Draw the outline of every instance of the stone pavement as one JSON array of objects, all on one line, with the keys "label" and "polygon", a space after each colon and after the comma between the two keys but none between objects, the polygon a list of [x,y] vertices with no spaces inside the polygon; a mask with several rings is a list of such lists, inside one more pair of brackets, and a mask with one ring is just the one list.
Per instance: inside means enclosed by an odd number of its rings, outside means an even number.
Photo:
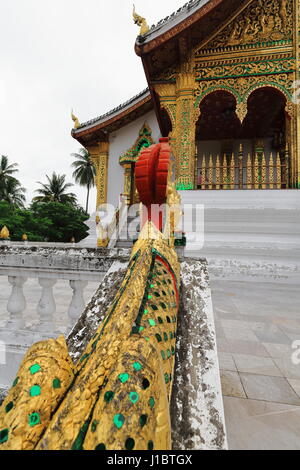
[{"label": "stone pavement", "polygon": [[292,344],[294,340],[300,340],[300,291],[298,285],[263,282],[211,280],[211,284],[216,326],[222,386],[223,391],[226,423],[230,449],[258,450],[281,449],[300,449],[300,365],[293,365],[291,357],[293,353]]}]

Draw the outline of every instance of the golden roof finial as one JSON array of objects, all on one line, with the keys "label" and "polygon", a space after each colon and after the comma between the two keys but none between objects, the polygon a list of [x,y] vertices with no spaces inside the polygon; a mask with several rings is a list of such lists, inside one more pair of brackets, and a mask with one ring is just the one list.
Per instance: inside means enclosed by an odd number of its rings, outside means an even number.
[{"label": "golden roof finial", "polygon": [[137,14],[135,9],[135,5],[133,5],[133,15],[134,23],[141,27],[140,31],[140,35],[142,36],[146,34],[149,30],[150,29],[147,23],[146,19]]},{"label": "golden roof finial", "polygon": [[8,228],[5,226],[3,226],[2,230],[0,232],[0,239],[4,239],[5,240],[9,239],[10,235]]},{"label": "golden roof finial", "polygon": [[80,123],[78,118],[74,115],[73,110],[71,112],[71,117],[74,123],[74,128],[77,129],[80,127]]}]

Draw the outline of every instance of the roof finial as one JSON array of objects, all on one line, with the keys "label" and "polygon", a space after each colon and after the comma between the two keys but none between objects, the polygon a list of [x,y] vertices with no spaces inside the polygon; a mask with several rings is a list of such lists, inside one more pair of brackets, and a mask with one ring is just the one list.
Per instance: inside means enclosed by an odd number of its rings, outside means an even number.
[{"label": "roof finial", "polygon": [[78,118],[74,115],[73,110],[71,112],[71,117],[74,123],[74,128],[77,129],[80,127],[80,123]]},{"label": "roof finial", "polygon": [[4,225],[0,232],[0,239],[3,240],[8,240],[10,236],[10,234],[8,228],[5,226]]},{"label": "roof finial", "polygon": [[141,27],[140,31],[140,35],[142,36],[146,34],[149,30],[150,29],[147,23],[146,19],[137,14],[135,9],[135,5],[133,5],[133,15],[134,23]]}]

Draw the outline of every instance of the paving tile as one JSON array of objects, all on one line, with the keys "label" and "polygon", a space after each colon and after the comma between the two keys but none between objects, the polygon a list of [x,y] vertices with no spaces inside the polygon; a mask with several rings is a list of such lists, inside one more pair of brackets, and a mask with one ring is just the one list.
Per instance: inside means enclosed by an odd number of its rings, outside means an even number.
[{"label": "paving tile", "polygon": [[223,329],[222,325],[220,321],[215,321],[215,325],[216,337],[219,338],[225,338],[224,330]]},{"label": "paving tile", "polygon": [[224,397],[224,403],[225,417],[228,439],[229,449],[234,450],[300,450],[300,407],[296,406],[255,400],[230,397]]},{"label": "paving tile", "polygon": [[274,361],[277,366],[280,370],[283,376],[290,379],[300,379],[300,364],[298,365],[293,364],[292,359],[292,354],[290,357],[276,358],[274,358]]},{"label": "paving tile", "polygon": [[231,354],[225,352],[221,352],[218,354],[219,360],[219,362],[220,370],[235,371],[236,371],[236,367],[235,363]]},{"label": "paving tile", "polygon": [[283,375],[277,367],[271,358],[255,356],[253,355],[237,354],[233,354],[234,361],[236,365],[237,370],[240,372],[249,373],[263,375],[275,376],[279,377]]},{"label": "paving tile", "polygon": [[233,340],[239,340],[255,342],[259,342],[258,338],[257,337],[253,331],[245,329],[233,328],[223,328],[225,336],[228,340],[232,339]]},{"label": "paving tile", "polygon": [[268,401],[300,406],[300,399],[286,379],[282,377],[273,377],[261,375],[247,374],[240,373],[240,377],[245,391],[248,398],[252,399]]},{"label": "paving tile", "polygon": [[229,347],[227,339],[220,337],[217,334],[217,348],[218,352],[225,352],[229,353]]},{"label": "paving tile", "polygon": [[240,340],[228,339],[227,342],[228,343],[227,348],[228,352],[232,353],[241,354],[247,354],[256,356],[269,357],[269,353],[268,352],[261,343],[252,341],[246,341]]},{"label": "paving tile", "polygon": [[287,379],[287,380],[293,389],[300,398],[300,379]]},{"label": "paving tile", "polygon": [[288,318],[277,317],[273,318],[272,322],[276,325],[285,333],[289,333],[296,334],[294,333],[300,334],[300,319]]},{"label": "paving tile", "polygon": [[260,325],[253,328],[253,330],[256,336],[260,342],[265,343],[288,344],[290,344],[290,338],[284,333],[275,325],[265,323],[265,324]]},{"label": "paving tile", "polygon": [[241,380],[238,373],[237,372],[229,371],[221,371],[221,375],[220,373],[221,378],[222,392],[224,396],[239,397],[244,398],[246,397]]},{"label": "paving tile", "polygon": [[228,329],[235,328],[244,330],[248,330],[251,329],[249,325],[249,322],[240,320],[232,319],[221,319],[220,322],[224,328],[230,328]]},{"label": "paving tile", "polygon": [[292,342],[291,340],[290,345],[285,344],[267,343],[262,343],[263,346],[267,351],[272,358],[281,358],[288,357],[290,358],[293,351],[291,346]]}]

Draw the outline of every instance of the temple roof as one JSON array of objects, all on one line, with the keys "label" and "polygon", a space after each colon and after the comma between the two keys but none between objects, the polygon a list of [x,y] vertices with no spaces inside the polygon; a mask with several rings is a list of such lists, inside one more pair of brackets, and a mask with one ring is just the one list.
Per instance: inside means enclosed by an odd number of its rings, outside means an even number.
[{"label": "temple roof", "polygon": [[151,41],[156,37],[164,33],[177,25],[188,18],[196,11],[202,7],[213,0],[191,0],[185,4],[181,7],[175,12],[163,19],[159,21],[156,25],[152,25],[148,33],[141,37],[140,35],[137,39],[137,43],[144,44]]},{"label": "temple roof", "polygon": [[149,89],[147,87],[146,89],[117,107],[106,113],[98,117],[81,124],[79,128],[72,130],[72,136],[84,145],[92,139],[105,136],[110,132],[114,131],[151,110],[153,107],[152,101]]}]

